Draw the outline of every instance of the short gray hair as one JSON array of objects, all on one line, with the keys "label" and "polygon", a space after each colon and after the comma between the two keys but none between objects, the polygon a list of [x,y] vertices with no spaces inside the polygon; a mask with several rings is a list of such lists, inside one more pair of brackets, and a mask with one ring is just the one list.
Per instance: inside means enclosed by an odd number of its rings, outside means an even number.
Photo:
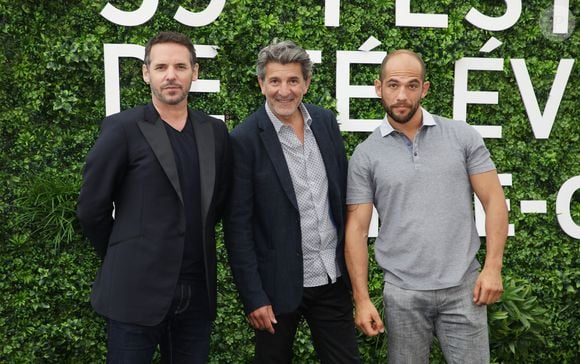
[{"label": "short gray hair", "polygon": [[279,63],[283,65],[293,63],[300,63],[304,79],[307,80],[312,76],[312,71],[313,65],[307,52],[302,48],[298,46],[292,41],[281,41],[273,40],[271,44],[260,50],[256,64],[256,70],[258,77],[262,80],[264,80],[266,75],[266,65],[271,62]]}]

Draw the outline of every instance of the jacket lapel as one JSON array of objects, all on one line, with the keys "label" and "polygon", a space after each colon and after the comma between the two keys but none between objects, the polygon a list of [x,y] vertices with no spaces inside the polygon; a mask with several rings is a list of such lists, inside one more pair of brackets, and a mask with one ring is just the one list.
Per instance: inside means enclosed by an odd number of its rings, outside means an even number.
[{"label": "jacket lapel", "polygon": [[333,144],[329,129],[327,126],[329,121],[323,119],[324,116],[312,109],[308,109],[313,121],[311,125],[311,128],[318,145],[326,170],[328,187],[329,201],[334,221],[339,221],[337,217],[340,217],[339,211],[341,210],[340,202],[341,200],[339,182],[340,175],[338,163],[338,158],[335,152],[336,149]]},{"label": "jacket lapel", "polygon": [[330,137],[328,128],[324,127],[327,121],[322,119],[321,115],[313,110],[308,109],[313,121],[310,127],[314,135],[320,151],[326,170],[329,187],[332,185],[332,179],[339,175],[336,155],[334,154],[335,148]]},{"label": "jacket lapel", "polygon": [[176,192],[182,204],[183,204],[183,199],[176,165],[172,148],[164,126],[162,121],[154,109],[152,104],[148,104],[145,110],[145,119],[137,123],[138,126],[152,149],[160,164]]},{"label": "jacket lapel", "polygon": [[297,202],[288,166],[282,150],[282,148],[275,129],[270,120],[266,112],[264,107],[262,107],[258,120],[258,124],[261,130],[260,136],[263,144],[270,159],[284,191],[294,207],[298,210]]},{"label": "jacket lapel", "polygon": [[193,125],[195,138],[197,147],[200,170],[201,200],[201,210],[204,222],[208,213],[214,191],[215,181],[215,142],[214,131],[211,125],[203,116],[196,114],[194,118],[194,112],[189,111],[189,117]]}]

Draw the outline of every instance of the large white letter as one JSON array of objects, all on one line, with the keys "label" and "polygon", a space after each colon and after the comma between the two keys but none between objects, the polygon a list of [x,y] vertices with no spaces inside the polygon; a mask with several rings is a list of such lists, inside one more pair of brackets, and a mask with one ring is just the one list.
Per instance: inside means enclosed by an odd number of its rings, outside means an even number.
[{"label": "large white letter", "polygon": [[569,21],[569,0],[555,0],[554,3],[552,32],[556,34],[564,34],[568,33]]},{"label": "large white letter", "polygon": [[[130,57],[144,60],[145,47],[139,45],[129,44],[104,44],[105,91],[105,95],[106,115],[110,115],[120,111],[120,96],[119,73],[119,59],[125,57]],[[190,92],[204,92],[215,93],[220,91],[220,80],[205,80],[199,79],[191,84]],[[214,58],[217,54],[218,46],[208,45],[195,45],[197,58]],[[216,117],[223,119],[222,115],[216,115]]]},{"label": "large white letter", "polygon": [[572,197],[577,190],[580,189],[580,176],[575,176],[564,183],[559,190],[556,201],[556,213],[558,221],[563,231],[570,236],[576,239],[580,239],[580,226],[572,218],[570,211],[570,204],[572,200]]},{"label": "large white letter", "polygon": [[378,98],[375,92],[374,85],[368,85],[362,86],[354,85],[350,85],[350,63],[373,64],[381,64],[387,52],[336,51],[336,56],[337,61],[336,70],[336,89],[338,120],[342,131],[371,131],[377,127],[380,123],[381,119],[374,120],[350,119],[349,103],[351,98]]},{"label": "large white letter", "polygon": [[325,26],[330,27],[338,27],[340,24],[340,0],[325,0]]},{"label": "large white letter", "polygon": [[521,96],[534,134],[537,139],[548,139],[567,84],[570,75],[574,64],[575,59],[563,59],[560,61],[552,87],[542,115],[524,59],[511,59],[510,61],[513,69]]},{"label": "large white letter", "polygon": [[505,14],[500,17],[490,17],[483,14],[474,8],[470,9],[465,18],[468,21],[475,26],[485,30],[494,31],[501,31],[512,27],[518,20],[522,12],[521,0],[505,0],[507,8]]},{"label": "large white letter", "polygon": [[108,2],[100,13],[101,16],[113,23],[124,26],[135,26],[143,24],[152,18],[157,10],[158,0],[143,0],[141,6],[136,11],[123,11],[118,9],[109,3]]},{"label": "large white letter", "polygon": [[396,0],[395,6],[396,26],[423,27],[448,28],[448,19],[447,15],[438,14],[436,15],[432,14],[414,13],[410,13],[410,0]]},{"label": "large white letter", "polygon": [[[498,104],[498,93],[486,91],[468,91],[468,72],[471,70],[503,71],[503,59],[497,58],[471,58],[468,57],[457,60],[455,64],[455,79],[454,88],[453,117],[454,119],[467,121],[467,103],[478,104]],[[474,126],[484,138],[502,138],[502,126],[476,125]]]},{"label": "large white letter", "polygon": [[197,13],[191,12],[187,10],[180,6],[179,7],[174,17],[177,21],[185,25],[195,27],[201,27],[207,25],[216,20],[223,10],[226,0],[211,0],[210,3],[205,10]]},{"label": "large white letter", "polygon": [[143,60],[144,58],[144,47],[142,46],[130,44],[104,44],[104,58],[105,80],[105,94],[106,116],[110,115],[120,111],[120,96],[119,73],[119,58],[124,57],[131,57]]}]

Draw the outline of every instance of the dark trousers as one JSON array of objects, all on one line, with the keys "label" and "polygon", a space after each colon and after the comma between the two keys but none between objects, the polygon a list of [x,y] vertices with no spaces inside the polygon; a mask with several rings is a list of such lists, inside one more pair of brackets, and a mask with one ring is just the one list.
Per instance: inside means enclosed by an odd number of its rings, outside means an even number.
[{"label": "dark trousers", "polygon": [[293,340],[300,320],[304,317],[310,328],[315,349],[322,364],[355,363],[360,362],[357,345],[352,303],[350,295],[343,282],[339,279],[336,283],[317,287],[305,288],[302,302],[296,311],[276,316],[277,324],[274,325],[275,333],[271,334],[266,331],[256,330],[255,364],[277,363],[291,363],[292,357]]},{"label": "dark trousers", "polygon": [[161,323],[155,326],[145,326],[121,322],[108,319],[108,347],[107,364],[151,364],[155,350],[159,345],[161,356],[161,362],[171,364],[186,363],[197,364],[207,363],[208,358],[211,328],[211,323],[209,319],[207,293],[204,282],[182,282],[178,283],[172,304],[168,313]]}]

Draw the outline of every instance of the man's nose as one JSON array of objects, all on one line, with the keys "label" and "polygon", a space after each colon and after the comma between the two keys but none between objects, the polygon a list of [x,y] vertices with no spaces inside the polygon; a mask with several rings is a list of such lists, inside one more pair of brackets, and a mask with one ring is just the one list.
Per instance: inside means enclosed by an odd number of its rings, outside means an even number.
[{"label": "man's nose", "polygon": [[172,67],[168,67],[167,70],[166,74],[166,78],[171,80],[175,79],[176,75],[175,69]]},{"label": "man's nose", "polygon": [[397,101],[402,101],[407,100],[407,92],[405,88],[406,87],[399,87],[397,91],[396,98]]},{"label": "man's nose", "polygon": [[290,86],[286,83],[282,82],[278,91],[280,95],[285,96],[290,94]]}]

